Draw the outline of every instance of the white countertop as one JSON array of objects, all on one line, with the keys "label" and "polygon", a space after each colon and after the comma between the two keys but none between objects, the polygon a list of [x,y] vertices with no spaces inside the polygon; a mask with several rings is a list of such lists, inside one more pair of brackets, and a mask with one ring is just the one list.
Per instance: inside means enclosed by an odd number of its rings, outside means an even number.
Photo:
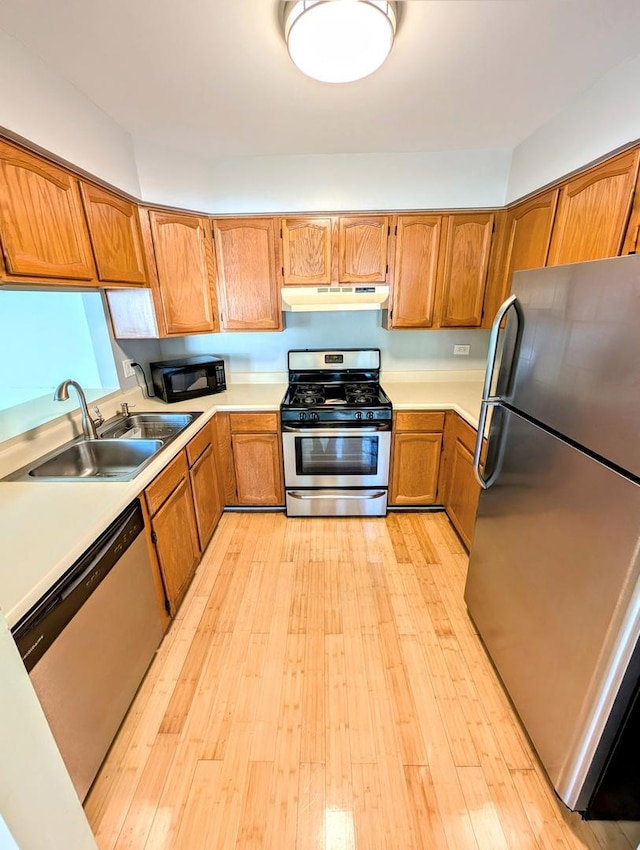
[{"label": "white countertop", "polygon": [[[203,411],[203,415],[176,438],[131,482],[0,482],[0,606],[11,629],[91,544],[95,539],[189,441],[217,411],[249,410],[256,411],[278,410],[286,389],[286,380],[270,383],[234,383],[223,393],[169,406],[152,399],[143,399],[138,389],[110,399],[108,404],[100,404],[106,417],[113,415],[122,399],[135,406],[134,411]],[[477,426],[483,375],[459,375],[449,372],[406,375],[384,375],[380,381],[396,409],[454,409],[473,426]],[[72,422],[65,422],[39,432],[37,439],[14,440],[0,454],[0,475],[5,475],[73,438]]]}]

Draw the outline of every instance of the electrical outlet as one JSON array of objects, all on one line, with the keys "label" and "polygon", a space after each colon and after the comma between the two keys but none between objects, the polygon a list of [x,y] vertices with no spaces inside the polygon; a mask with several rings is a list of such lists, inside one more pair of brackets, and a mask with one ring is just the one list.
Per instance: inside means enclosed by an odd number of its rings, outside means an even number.
[{"label": "electrical outlet", "polygon": [[458,344],[454,345],[453,354],[456,356],[468,356],[470,353],[470,345],[466,344]]},{"label": "electrical outlet", "polygon": [[122,361],[123,373],[125,378],[130,378],[135,377],[135,373],[134,369],[132,365],[134,361],[131,359],[126,359]]}]

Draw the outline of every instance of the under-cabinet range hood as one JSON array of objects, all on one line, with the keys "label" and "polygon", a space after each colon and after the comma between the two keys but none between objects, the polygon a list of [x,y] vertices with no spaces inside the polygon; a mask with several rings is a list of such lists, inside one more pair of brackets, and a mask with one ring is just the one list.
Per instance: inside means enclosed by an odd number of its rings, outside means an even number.
[{"label": "under-cabinet range hood", "polygon": [[353,285],[349,286],[288,286],[281,289],[282,309],[289,312],[307,312],[355,310],[379,310],[386,309],[388,305],[389,289],[388,285]]}]

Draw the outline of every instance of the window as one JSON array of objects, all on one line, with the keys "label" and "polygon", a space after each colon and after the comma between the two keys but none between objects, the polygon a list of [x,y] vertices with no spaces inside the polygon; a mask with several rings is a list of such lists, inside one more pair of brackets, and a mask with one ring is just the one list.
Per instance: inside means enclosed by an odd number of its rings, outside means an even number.
[{"label": "window", "polygon": [[101,294],[97,292],[14,291],[0,289],[0,440],[13,436],[61,415],[67,409],[52,401],[54,390],[63,379],[72,378],[80,383],[90,400],[94,400],[116,390],[119,385]]}]

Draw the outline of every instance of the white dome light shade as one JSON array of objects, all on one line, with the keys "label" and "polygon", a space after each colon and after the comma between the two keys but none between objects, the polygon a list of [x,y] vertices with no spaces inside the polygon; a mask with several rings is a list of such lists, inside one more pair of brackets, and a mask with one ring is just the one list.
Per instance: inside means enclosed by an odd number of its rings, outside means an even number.
[{"label": "white dome light shade", "polygon": [[350,82],[368,76],[382,65],[389,53],[394,39],[396,21],[394,4],[377,0],[299,0],[287,9],[285,21],[285,35],[291,60],[305,75],[324,82],[335,83]]}]

